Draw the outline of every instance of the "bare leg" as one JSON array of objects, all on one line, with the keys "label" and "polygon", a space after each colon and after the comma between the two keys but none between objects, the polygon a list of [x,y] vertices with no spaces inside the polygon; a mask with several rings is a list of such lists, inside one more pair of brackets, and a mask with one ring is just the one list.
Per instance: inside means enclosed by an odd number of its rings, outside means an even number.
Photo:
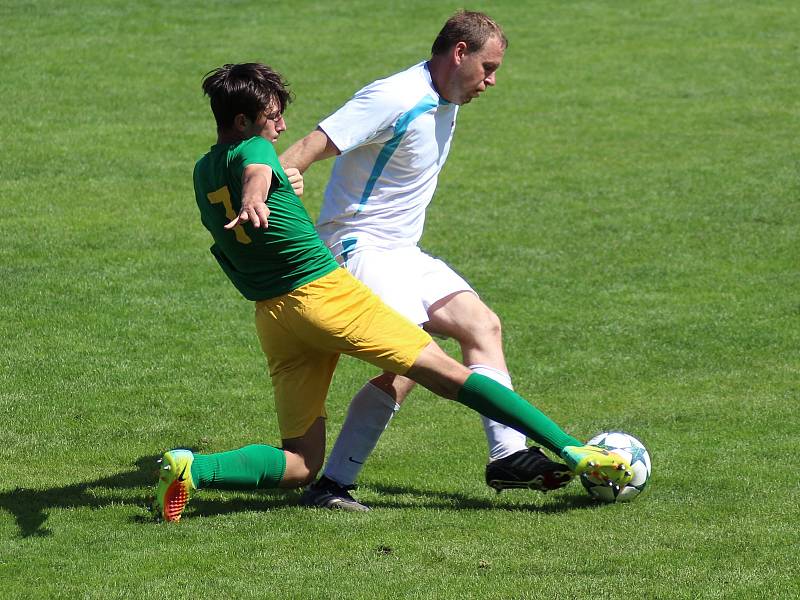
[{"label": "bare leg", "polygon": [[[431,320],[424,326],[429,332],[450,337],[458,341],[460,345],[464,364],[474,372],[491,378],[512,390],[513,388],[502,348],[502,333],[500,319],[473,292],[461,291],[443,298],[430,307],[428,313]],[[517,431],[490,419],[482,416],[482,422],[487,439],[490,461],[510,456],[527,448],[526,437]]]},{"label": "bare leg", "polygon": [[415,363],[405,375],[439,396],[453,400],[457,399],[459,390],[471,373],[470,370],[447,355],[435,342],[431,342],[422,352]]},{"label": "bare leg", "polygon": [[413,380],[403,376],[388,372],[385,372],[380,375],[370,380],[370,383],[393,399],[400,406],[416,384]]},{"label": "bare leg", "polygon": [[450,337],[458,341],[461,347],[464,365],[479,364],[486,365],[508,374],[502,346],[502,335],[500,319],[473,292],[463,291],[448,296],[433,304],[428,311],[430,321],[424,325],[429,332]]},{"label": "bare leg", "polygon": [[[386,372],[370,380],[354,397],[325,467],[324,475],[342,485],[350,485],[354,483],[377,442],[396,411],[414,387],[414,381],[407,377]],[[499,318],[472,292],[460,292],[451,295],[434,304],[429,311],[430,321],[424,326],[427,330],[454,338],[461,344],[464,360],[467,365],[480,365],[474,370],[490,377],[511,388],[502,348],[502,336]],[[489,445],[490,458],[496,459],[526,448],[526,436],[506,426],[482,417]],[[447,356],[434,344],[436,355],[440,357]]]},{"label": "bare leg", "polygon": [[306,433],[302,437],[283,439],[283,448],[286,459],[286,468],[279,487],[284,488],[294,488],[304,486],[314,480],[323,463],[325,450],[325,418],[319,417],[314,422]]},{"label": "bare leg", "polygon": [[435,343],[431,342],[422,352],[406,375],[438,395],[455,400],[497,421],[510,426],[527,435],[558,455],[568,446],[581,446],[580,442],[559,428],[557,424],[519,395],[489,378],[478,375],[471,376],[471,371],[444,353]]}]

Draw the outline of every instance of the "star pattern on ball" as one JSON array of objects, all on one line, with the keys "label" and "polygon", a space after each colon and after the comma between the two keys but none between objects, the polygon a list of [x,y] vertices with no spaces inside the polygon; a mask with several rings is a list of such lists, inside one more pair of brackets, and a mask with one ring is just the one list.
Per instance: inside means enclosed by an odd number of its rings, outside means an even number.
[{"label": "star pattern on ball", "polygon": [[631,466],[639,462],[646,465],[644,458],[646,452],[645,448],[641,447],[636,447],[632,446],[626,450],[631,454],[631,460],[630,462]]}]

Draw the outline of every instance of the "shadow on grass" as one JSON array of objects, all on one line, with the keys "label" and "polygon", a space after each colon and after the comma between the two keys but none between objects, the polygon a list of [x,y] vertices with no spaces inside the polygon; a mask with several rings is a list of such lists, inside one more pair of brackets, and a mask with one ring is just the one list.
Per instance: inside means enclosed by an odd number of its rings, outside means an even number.
[{"label": "shadow on grass", "polygon": [[[510,504],[502,504],[495,501],[459,493],[417,489],[413,487],[398,485],[384,485],[372,483],[364,487],[377,492],[386,497],[368,502],[372,508],[411,508],[415,507],[435,509],[466,510],[487,510],[520,511],[544,513],[559,513],[581,509],[592,509],[600,506],[588,496],[567,494],[562,491],[550,492],[547,497],[549,501],[545,504],[530,502]],[[541,500],[541,492],[526,490],[510,490],[501,493],[517,498],[526,496]],[[412,496],[410,500],[406,502],[391,499],[391,496]]]},{"label": "shadow on grass", "polygon": [[[131,518],[133,522],[144,524],[156,523],[149,513],[152,492],[157,476],[156,455],[140,457],[132,469],[110,476],[82,483],[45,489],[30,489],[20,488],[0,493],[0,509],[10,512],[15,518],[22,537],[45,537],[53,535],[46,525],[50,509],[66,509],[82,507],[97,509],[112,505],[137,504],[149,511]],[[451,510],[486,510],[529,511],[543,513],[557,513],[579,509],[593,508],[597,505],[587,496],[559,495],[556,500],[541,504],[537,502],[505,504],[460,493],[420,489],[412,486],[371,484],[366,487],[379,493],[381,497],[370,502],[374,509],[387,508],[392,509],[425,508]],[[227,515],[232,513],[256,512],[297,506],[297,493],[285,490],[260,490],[252,492],[235,492],[233,497],[195,495],[185,512],[186,517]],[[138,498],[125,490],[144,488],[148,491]],[[514,490],[505,494],[538,494],[538,492]],[[411,496],[407,502],[398,496]]]},{"label": "shadow on grass", "polygon": [[[156,462],[160,455],[143,456],[134,462],[134,468],[111,476],[72,485],[43,489],[18,488],[0,493],[0,511],[9,511],[15,518],[22,537],[46,537],[52,535],[52,531],[45,526],[51,509],[66,509],[84,507],[97,509],[112,505],[135,504],[147,509],[148,513],[133,517],[133,521],[139,523],[156,523],[149,513],[149,507],[158,473]],[[222,499],[193,499],[186,514],[215,515],[247,511],[261,511],[269,509],[296,505],[297,499],[278,490],[258,491],[259,497]],[[146,493],[137,497],[126,490],[145,488]]]}]

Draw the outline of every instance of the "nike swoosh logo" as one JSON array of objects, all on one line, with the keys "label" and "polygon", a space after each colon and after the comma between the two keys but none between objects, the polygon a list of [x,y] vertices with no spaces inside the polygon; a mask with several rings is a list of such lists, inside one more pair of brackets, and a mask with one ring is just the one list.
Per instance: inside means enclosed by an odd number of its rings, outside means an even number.
[{"label": "nike swoosh logo", "polygon": [[178,480],[182,482],[186,480],[185,474],[187,466],[186,463],[181,473],[178,477]]},{"label": "nike swoosh logo", "polygon": [[351,462],[362,465],[364,464],[363,462],[355,460],[351,457],[350,457],[347,459]]}]

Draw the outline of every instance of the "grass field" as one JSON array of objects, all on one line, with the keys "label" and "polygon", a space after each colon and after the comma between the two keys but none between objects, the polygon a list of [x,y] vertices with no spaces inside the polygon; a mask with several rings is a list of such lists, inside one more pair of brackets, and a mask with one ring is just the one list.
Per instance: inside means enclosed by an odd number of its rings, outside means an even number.
[{"label": "grass field", "polygon": [[[412,0],[398,5],[370,0],[335,3],[48,1],[0,0],[0,281],[0,598],[158,598],[171,596],[235,598],[793,598],[800,596],[800,487],[795,457],[800,449],[800,83],[800,6],[786,1],[488,2],[479,5],[504,25],[511,44],[496,87],[461,112],[451,155],[429,214],[423,247],[456,265],[503,319],[508,358],[517,389],[575,435],[586,438],[603,429],[622,429],[638,435],[650,448],[655,470],[648,495],[629,505],[596,506],[576,483],[557,494],[494,493],[482,483],[486,444],[477,418],[465,408],[418,390],[396,418],[364,471],[358,497],[375,508],[367,515],[301,510],[295,493],[203,492],[178,525],[153,523],[146,508],[157,454],[177,445],[214,452],[254,442],[279,443],[269,382],[253,328],[251,306],[230,287],[208,251],[209,238],[197,219],[191,186],[192,164],[214,141],[213,121],[199,88],[203,73],[225,62],[263,60],[286,74],[297,96],[279,150],[300,137],[362,85],[427,57],[433,37],[457,4]],[[350,396],[374,370],[347,358],[338,370],[329,398],[329,438],[337,432]],[[305,201],[316,216],[330,163],[308,171]]]}]

